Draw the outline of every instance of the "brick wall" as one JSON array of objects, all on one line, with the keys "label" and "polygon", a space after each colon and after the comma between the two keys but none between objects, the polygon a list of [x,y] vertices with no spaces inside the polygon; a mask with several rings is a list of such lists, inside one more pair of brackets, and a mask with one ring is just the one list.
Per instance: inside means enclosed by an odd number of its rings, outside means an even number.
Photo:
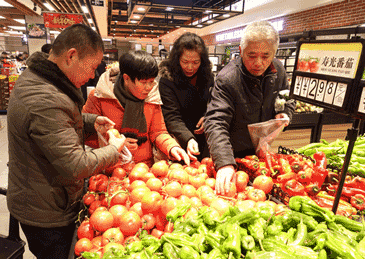
[{"label": "brick wall", "polygon": [[[301,33],[305,30],[314,30],[327,29],[347,26],[365,24],[365,0],[347,0],[344,1],[296,13],[295,13],[269,20],[271,22],[279,20],[284,20],[283,29],[279,34],[282,35]],[[215,37],[215,33],[210,35],[206,35],[202,37],[207,45],[216,44]],[[233,30],[237,30],[241,28],[236,28]],[[235,41],[239,42],[239,38]]]}]

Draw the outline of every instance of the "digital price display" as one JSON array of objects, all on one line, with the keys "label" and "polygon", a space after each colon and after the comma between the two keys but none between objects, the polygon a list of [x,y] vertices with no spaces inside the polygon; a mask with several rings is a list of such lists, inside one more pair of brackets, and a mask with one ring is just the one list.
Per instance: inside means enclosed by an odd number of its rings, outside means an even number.
[{"label": "digital price display", "polygon": [[362,119],[365,119],[365,80],[360,80],[363,76],[365,62],[364,49],[364,40],[360,39],[354,39],[350,40],[322,41],[301,41],[298,46],[294,71],[290,91],[291,98],[299,100],[321,107]]}]

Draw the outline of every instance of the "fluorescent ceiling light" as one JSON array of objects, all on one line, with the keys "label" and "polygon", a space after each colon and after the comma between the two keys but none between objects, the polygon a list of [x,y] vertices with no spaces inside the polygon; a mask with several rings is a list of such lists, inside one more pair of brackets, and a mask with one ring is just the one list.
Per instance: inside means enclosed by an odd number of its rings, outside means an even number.
[{"label": "fluorescent ceiling light", "polygon": [[208,21],[206,22],[210,24],[214,22],[212,20],[208,20],[210,21]]},{"label": "fluorescent ceiling light", "polygon": [[6,18],[0,15],[0,19],[4,19]]},{"label": "fluorescent ceiling light", "polygon": [[138,7],[137,10],[143,12],[145,11],[145,8],[141,7]]},{"label": "fluorescent ceiling light", "polygon": [[202,27],[202,25],[200,24],[198,24],[197,27]]},{"label": "fluorescent ceiling light", "polygon": [[87,19],[89,23],[93,23],[93,20],[90,18]]},{"label": "fluorescent ceiling light", "polygon": [[92,28],[95,32],[96,31],[96,27],[93,26]]},{"label": "fluorescent ceiling light", "polygon": [[25,20],[23,19],[13,19],[16,21],[20,23],[25,24]]},{"label": "fluorescent ceiling light", "polygon": [[4,31],[10,34],[14,34],[21,35],[23,34],[23,32],[13,31]]},{"label": "fluorescent ceiling light", "polygon": [[213,11],[209,10],[206,10],[205,13],[211,13]]},{"label": "fluorescent ceiling light", "polygon": [[89,13],[89,12],[86,6],[82,5],[81,7],[83,11],[85,14]]},{"label": "fluorescent ceiling light", "polygon": [[137,23],[137,21],[133,20],[129,21],[132,23]]},{"label": "fluorescent ceiling light", "polygon": [[231,16],[229,14],[225,14],[224,13],[223,17],[227,18]]},{"label": "fluorescent ceiling light", "polygon": [[52,7],[53,6],[48,3],[43,3],[44,6],[50,11],[54,11],[56,10]]},{"label": "fluorescent ceiling light", "polygon": [[25,26],[8,26],[8,27],[13,29],[14,30],[26,30]]},{"label": "fluorescent ceiling light", "polygon": [[133,18],[138,19],[141,17],[138,15],[134,15]]},{"label": "fluorescent ceiling light", "polygon": [[174,8],[172,7],[168,7],[164,10],[168,11],[172,11]]},{"label": "fluorescent ceiling light", "polygon": [[3,0],[0,0],[0,6],[3,7],[13,7],[13,5],[12,5],[7,2]]}]

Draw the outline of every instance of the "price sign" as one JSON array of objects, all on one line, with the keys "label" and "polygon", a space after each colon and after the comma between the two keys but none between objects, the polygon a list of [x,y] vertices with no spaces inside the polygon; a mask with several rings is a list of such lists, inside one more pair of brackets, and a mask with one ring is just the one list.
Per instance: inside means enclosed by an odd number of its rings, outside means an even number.
[{"label": "price sign", "polygon": [[365,40],[361,39],[353,39],[351,40],[321,41],[315,41],[299,42],[296,58],[295,68],[290,91],[291,97],[317,106],[326,108],[335,111],[356,116],[354,113],[363,113],[365,116],[365,80],[364,87],[360,86],[360,81],[364,71],[365,61],[364,49]]}]

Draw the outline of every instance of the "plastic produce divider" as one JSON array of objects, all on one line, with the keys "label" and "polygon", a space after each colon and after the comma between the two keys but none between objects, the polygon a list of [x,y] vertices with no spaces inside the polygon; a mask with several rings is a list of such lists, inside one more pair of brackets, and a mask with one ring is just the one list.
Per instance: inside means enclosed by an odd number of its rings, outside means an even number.
[{"label": "plastic produce divider", "polygon": [[336,214],[340,198],[342,193],[343,187],[347,173],[354,145],[355,142],[357,138],[360,119],[355,119],[352,129],[348,129],[348,134],[349,142],[347,151],[344,159],[344,163],[342,167],[341,173],[340,180],[337,191],[336,192],[334,203],[332,208],[332,212]]}]

